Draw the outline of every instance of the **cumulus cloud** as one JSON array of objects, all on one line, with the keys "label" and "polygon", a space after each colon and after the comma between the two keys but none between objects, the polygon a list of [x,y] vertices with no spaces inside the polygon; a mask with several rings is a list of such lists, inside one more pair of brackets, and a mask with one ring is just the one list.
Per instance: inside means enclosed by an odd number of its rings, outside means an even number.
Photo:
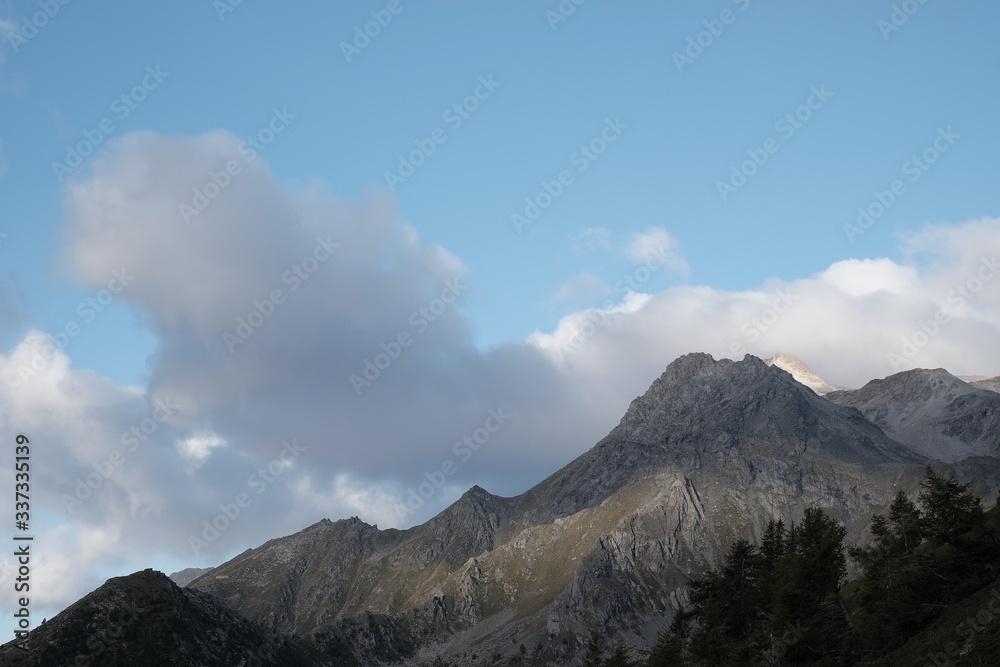
[{"label": "cumulus cloud", "polygon": [[[37,446],[37,506],[50,520],[41,534],[80,558],[52,554],[38,576],[61,583],[47,603],[67,604],[111,575],[146,567],[155,556],[192,566],[216,565],[229,555],[317,521],[355,515],[384,527],[409,525],[428,518],[474,483],[501,494],[519,493],[588,448],[616,424],[624,410],[675,357],[695,350],[736,357],[790,350],[835,384],[854,386],[895,371],[889,354],[903,357],[903,367],[945,367],[959,374],[999,374],[1000,278],[990,273],[1000,241],[1000,221],[988,219],[930,227],[899,240],[903,259],[847,259],[796,281],[773,281],[741,292],[686,285],[654,294],[618,287],[602,306],[568,314],[555,329],[486,351],[477,349],[461,304],[472,285],[459,258],[421,237],[401,216],[385,191],[375,190],[358,202],[343,202],[319,186],[288,188],[277,184],[262,160],[246,161],[234,136],[220,131],[190,139],[140,133],[123,136],[66,189],[65,263],[83,285],[104,288],[117,274],[129,283],[115,298],[134,307],[158,341],[148,387],[121,387],[91,371],[79,368],[41,332],[32,332],[0,359],[0,427],[31,434]],[[662,228],[650,228],[632,237],[627,253],[637,263],[666,252],[677,272],[686,267],[673,238]],[[206,526],[241,494],[251,502],[213,539],[204,538]],[[208,201],[195,198],[229,160],[240,160],[241,171]],[[467,445],[496,414],[504,424],[474,451]],[[941,310],[949,317],[932,336],[914,337]],[[186,220],[180,205],[205,204]],[[191,537],[206,541],[195,550]]]}]

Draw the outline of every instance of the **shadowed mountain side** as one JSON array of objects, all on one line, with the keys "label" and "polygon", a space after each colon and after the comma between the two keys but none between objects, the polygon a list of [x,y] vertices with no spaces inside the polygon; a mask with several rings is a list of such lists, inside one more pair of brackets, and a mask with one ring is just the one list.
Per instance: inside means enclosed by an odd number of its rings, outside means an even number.
[{"label": "shadowed mountain side", "polygon": [[180,588],[162,573],[149,569],[109,581],[30,633],[30,651],[24,651],[9,643],[0,648],[0,666],[49,667],[68,665],[87,665],[106,667],[133,667],[137,665],[155,665],[185,667],[192,665],[235,665],[258,664],[293,667],[324,664],[319,653],[310,643],[294,637],[282,637],[247,619],[204,592]]}]

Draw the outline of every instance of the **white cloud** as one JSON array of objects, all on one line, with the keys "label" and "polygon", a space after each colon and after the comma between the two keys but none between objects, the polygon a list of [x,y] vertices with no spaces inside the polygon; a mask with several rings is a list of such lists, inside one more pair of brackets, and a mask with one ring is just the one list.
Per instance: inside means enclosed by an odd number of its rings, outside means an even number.
[{"label": "white cloud", "polygon": [[911,293],[919,287],[917,270],[912,267],[902,266],[883,258],[874,260],[869,259],[861,260],[851,259],[834,263],[826,270],[817,275],[817,279],[840,289],[849,295],[858,297],[883,291],[899,295]]},{"label": "white cloud", "polygon": [[625,253],[634,261],[644,263],[656,260],[664,263],[668,269],[686,275],[689,270],[687,263],[679,253],[677,241],[663,227],[649,227],[643,232],[634,233]]},{"label": "white cloud", "polygon": [[177,444],[181,454],[195,463],[199,464],[205,460],[211,453],[214,448],[225,446],[226,441],[213,433],[196,435],[179,441]]},{"label": "white cloud", "polygon": [[[69,356],[52,348],[27,384],[21,381],[49,340],[34,331],[0,359],[0,428],[27,433],[37,442],[37,510],[52,520],[38,535],[62,545],[59,553],[82,553],[74,568],[55,558],[38,575],[52,592],[51,605],[67,604],[103,581],[110,568],[120,574],[146,567],[155,556],[202,567],[326,517],[358,516],[384,526],[420,522],[475,482],[500,495],[521,492],[595,443],[615,425],[630,402],[679,354],[702,350],[720,356],[792,351],[833,383],[854,386],[893,371],[887,356],[939,309],[949,306],[952,320],[907,363],[965,374],[1000,374],[999,346],[1000,279],[982,280],[983,262],[999,249],[1000,221],[986,220],[929,228],[900,241],[905,260],[845,260],[800,281],[772,281],[744,292],[680,286],[652,295],[629,290],[617,301],[562,317],[555,330],[483,352],[473,345],[472,324],[462,316],[462,290],[451,304],[442,300],[446,283],[465,284],[462,262],[399,219],[384,191],[356,203],[338,201],[318,185],[295,191],[277,185],[261,161],[253,163],[188,225],[177,209],[219,164],[233,156],[238,139],[223,132],[187,139],[139,133],[112,142],[109,155],[94,162],[93,174],[68,186],[67,260],[82,283],[101,287],[123,265],[136,276],[119,298],[140,310],[159,342],[149,388],[121,387],[91,371],[73,368]],[[196,555],[187,539],[242,492],[253,500],[231,527]],[[401,514],[397,503],[448,460],[460,463],[444,489],[415,514]],[[472,459],[462,461],[452,448],[500,406],[513,416]],[[683,267],[671,235],[655,227],[634,236],[628,250],[636,262],[663,250]],[[341,244],[292,289],[284,274],[313,255],[319,237]],[[262,313],[250,336],[230,353],[222,337],[257,310]],[[369,360],[379,375],[358,395],[349,376],[365,373]],[[949,301],[953,289],[981,280],[960,308]],[[65,498],[88,492],[87,478],[96,483],[85,500],[68,510]],[[286,297],[273,308],[256,306],[276,289]],[[156,400],[172,406],[169,418],[156,420]],[[289,463],[286,441],[302,446]],[[9,462],[0,462],[0,475],[10,477]],[[412,337],[405,347],[397,343],[402,332]],[[108,464],[117,449],[124,460]],[[13,520],[7,505],[0,520]]]}]

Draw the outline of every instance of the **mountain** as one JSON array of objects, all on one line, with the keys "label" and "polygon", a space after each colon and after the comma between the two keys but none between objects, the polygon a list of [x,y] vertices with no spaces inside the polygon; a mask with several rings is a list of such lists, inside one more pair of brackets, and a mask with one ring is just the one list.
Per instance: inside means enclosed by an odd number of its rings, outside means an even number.
[{"label": "mountain", "polygon": [[809,366],[793,355],[786,353],[778,353],[764,361],[768,366],[776,366],[790,373],[797,381],[811,389],[819,395],[823,395],[844,388],[831,385],[813,371]]},{"label": "mountain", "polygon": [[[518,497],[497,497],[476,485],[432,520],[405,530],[381,530],[358,519],[326,520],[249,550],[179,588],[163,576],[163,624],[171,625],[191,603],[204,610],[198,622],[210,629],[233,623],[233,631],[212,636],[229,653],[246,643],[241,628],[260,627],[259,640],[284,641],[288,651],[318,651],[305,666],[323,661],[348,666],[428,663],[440,656],[460,666],[512,661],[524,666],[578,664],[587,637],[594,628],[621,634],[637,649],[645,650],[686,599],[686,582],[719,565],[730,544],[739,537],[759,540],[768,520],[800,521],[806,508],[817,507],[846,525],[849,544],[862,539],[872,514],[885,508],[899,489],[914,494],[928,464],[963,481],[975,479],[994,493],[1000,484],[1000,459],[972,455],[945,466],[938,450],[895,440],[852,402],[866,389],[820,396],[779,366],[748,355],[742,361],[716,360],[706,354],[688,354],[674,361],[629,408],[616,427],[592,448]],[[974,410],[953,414],[952,431],[973,433],[983,417]],[[40,630],[55,622],[87,625],[80,601]],[[142,617],[135,624],[157,639],[159,617]],[[927,403],[919,382],[902,394],[919,406]],[[176,646],[193,627],[186,620],[168,640]],[[979,406],[983,391],[970,387],[972,401]]]},{"label": "mountain", "polygon": [[898,373],[881,380],[874,380],[858,390],[836,392],[826,395],[827,399],[839,405],[857,408],[871,421],[892,437],[926,456],[951,463],[973,456],[1000,456],[1000,394],[971,385],[941,369],[917,369]]},{"label": "mountain", "polygon": [[16,648],[12,642],[0,648],[0,667],[49,667],[75,665],[99,665],[103,667],[133,667],[137,665],[158,665],[164,667],[200,665],[238,665],[261,664],[294,667],[326,664],[315,648],[300,638],[280,636],[241,616],[212,596],[202,592],[179,588],[164,574],[148,569],[128,576],[109,579],[105,584],[31,632],[29,651]]},{"label": "mountain", "polygon": [[501,499],[476,486],[434,519],[408,530],[380,530],[359,520],[324,521],[243,554],[190,584],[193,588],[212,593],[249,618],[268,624],[274,631],[318,635],[329,625],[367,613],[381,619],[387,650],[426,658],[439,652],[461,664],[473,664],[473,654],[508,654],[522,646],[537,662],[571,660],[592,628],[638,631],[634,643],[646,647],[682,601],[686,579],[717,563],[734,538],[759,535],[770,518],[798,519],[806,507],[821,506],[859,535],[871,513],[888,505],[897,485],[913,489],[930,459],[889,438],[858,411],[831,403],[795,380],[789,373],[749,355],[739,363],[694,353],[677,359],[630,407],[617,427],[589,451],[519,497]]},{"label": "mountain", "polygon": [[989,377],[987,376],[971,376],[967,377],[961,376],[959,378],[978,388],[1000,393],[1000,376]]},{"label": "mountain", "polygon": [[181,587],[184,587],[196,578],[210,572],[213,568],[186,568],[186,569],[170,574],[169,577],[174,583]]}]

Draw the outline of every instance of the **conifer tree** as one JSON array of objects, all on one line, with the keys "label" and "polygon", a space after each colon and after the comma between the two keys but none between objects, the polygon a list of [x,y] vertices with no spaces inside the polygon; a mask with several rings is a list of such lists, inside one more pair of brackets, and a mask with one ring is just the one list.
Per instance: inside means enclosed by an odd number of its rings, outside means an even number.
[{"label": "conifer tree", "polygon": [[659,633],[657,640],[653,646],[649,655],[646,660],[645,667],[680,667],[685,664],[683,658],[685,649],[691,630],[692,614],[682,607],[675,615],[669,627]]},{"label": "conifer tree", "polygon": [[610,655],[603,661],[603,667],[635,667],[635,663],[631,657],[631,651],[624,638],[619,635],[615,640],[611,648]]},{"label": "conifer tree", "polygon": [[607,641],[605,635],[595,630],[591,634],[581,665],[584,667],[602,667],[604,660],[604,654],[606,649]]}]

